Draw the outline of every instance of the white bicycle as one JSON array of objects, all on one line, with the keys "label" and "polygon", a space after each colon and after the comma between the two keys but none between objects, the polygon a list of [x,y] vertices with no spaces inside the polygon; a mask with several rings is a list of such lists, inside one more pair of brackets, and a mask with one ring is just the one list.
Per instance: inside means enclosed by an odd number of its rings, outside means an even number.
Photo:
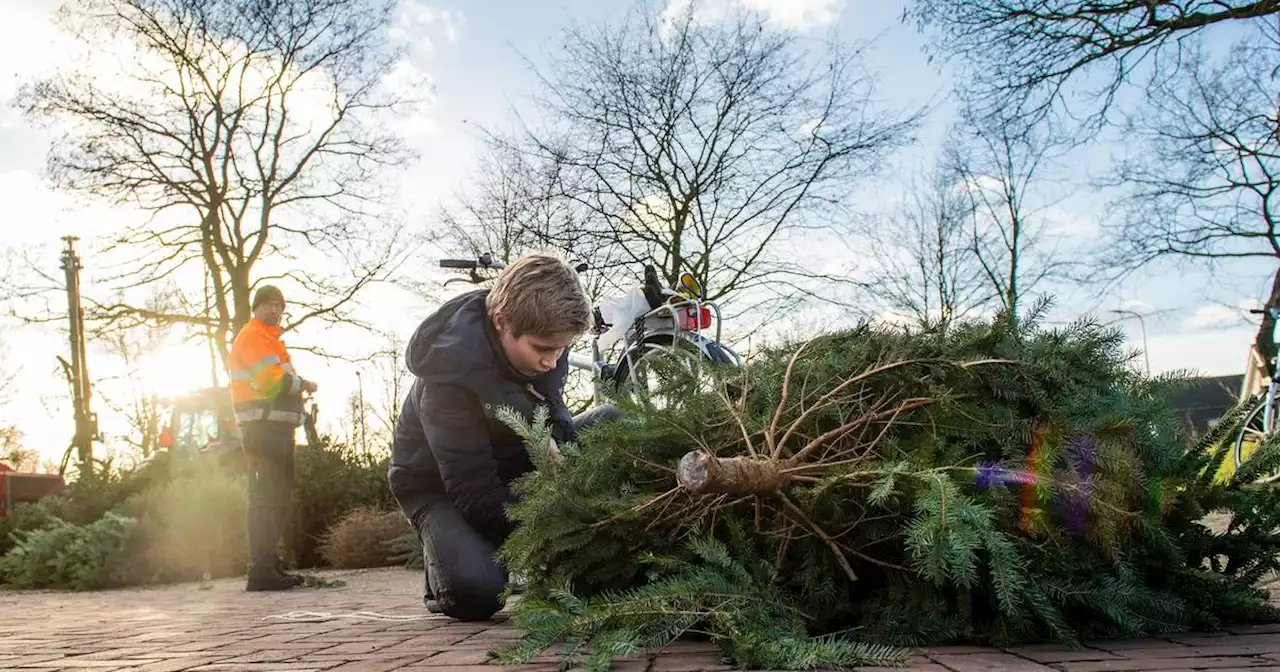
[{"label": "white bicycle", "polygon": [[[593,307],[593,322],[587,356],[571,352],[569,360],[571,367],[590,373],[594,402],[601,403],[606,392],[618,392],[625,389],[654,390],[643,362],[654,353],[677,351],[692,354],[693,363],[740,366],[740,357],[721,341],[721,322],[719,304],[705,300],[705,291],[691,273],[682,274],[677,288],[664,287],[652,265],[645,265],[641,286],[621,296],[602,301]],[[466,272],[467,277],[450,279],[444,283],[463,282],[479,285],[490,281],[507,265],[486,253],[475,259],[441,259],[440,268]],[[587,264],[577,264],[578,273],[587,272]],[[714,324],[714,337],[707,336]]]},{"label": "white bicycle", "polygon": [[[1276,374],[1276,362],[1273,357],[1266,365],[1269,382],[1266,391],[1245,416],[1241,423],[1233,444],[1232,458],[1236,470],[1252,456],[1261,445],[1276,435],[1277,427],[1277,394],[1280,389]],[[1269,313],[1274,323],[1280,323],[1280,307],[1272,307],[1265,310],[1250,310],[1254,314],[1262,314]],[[1262,484],[1280,480],[1280,473],[1272,473],[1256,479]]]}]

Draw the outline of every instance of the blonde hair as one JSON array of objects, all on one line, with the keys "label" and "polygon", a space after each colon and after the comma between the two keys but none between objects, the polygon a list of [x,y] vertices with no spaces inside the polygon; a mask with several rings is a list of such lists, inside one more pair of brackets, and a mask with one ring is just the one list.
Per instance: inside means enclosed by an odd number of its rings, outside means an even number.
[{"label": "blonde hair", "polygon": [[518,338],[526,334],[544,337],[566,334],[580,335],[590,327],[591,306],[575,270],[559,257],[544,252],[522,256],[501,273],[485,300],[490,317],[500,312],[509,323],[514,337]]}]

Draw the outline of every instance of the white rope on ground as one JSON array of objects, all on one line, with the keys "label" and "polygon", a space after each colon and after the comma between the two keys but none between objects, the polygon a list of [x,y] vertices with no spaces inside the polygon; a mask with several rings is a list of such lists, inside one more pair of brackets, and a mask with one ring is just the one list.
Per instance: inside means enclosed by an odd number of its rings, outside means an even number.
[{"label": "white rope on ground", "polygon": [[346,613],[317,612],[307,611],[293,611],[287,613],[264,616],[262,620],[280,620],[290,622],[322,622],[345,619],[384,622],[409,622],[449,618],[441,614],[385,614],[369,611],[358,611]]}]

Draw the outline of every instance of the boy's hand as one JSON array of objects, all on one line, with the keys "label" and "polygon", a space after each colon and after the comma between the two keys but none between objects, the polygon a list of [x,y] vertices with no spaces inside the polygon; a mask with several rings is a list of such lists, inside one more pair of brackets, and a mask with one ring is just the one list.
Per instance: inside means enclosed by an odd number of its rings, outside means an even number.
[{"label": "boy's hand", "polygon": [[548,455],[552,461],[558,462],[561,460],[561,456],[558,450],[558,445],[554,438],[549,438],[548,451]]}]

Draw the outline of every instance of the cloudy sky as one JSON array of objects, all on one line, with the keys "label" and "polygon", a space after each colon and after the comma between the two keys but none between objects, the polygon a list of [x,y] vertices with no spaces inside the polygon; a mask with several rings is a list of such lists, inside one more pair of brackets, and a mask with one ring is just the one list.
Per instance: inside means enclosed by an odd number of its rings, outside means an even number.
[{"label": "cloudy sky", "polygon": [[[400,175],[402,205],[417,221],[427,222],[435,205],[466,185],[477,152],[476,126],[501,126],[512,107],[520,109],[536,85],[528,67],[545,63],[568,20],[590,22],[615,17],[631,8],[631,0],[404,0],[392,32],[411,46],[412,65],[431,79],[435,88],[431,106],[403,126],[422,159]],[[60,235],[80,234],[90,255],[95,235],[127,222],[132,214],[101,204],[79,202],[49,190],[43,171],[50,138],[9,107],[19,84],[70,58],[52,20],[55,0],[0,0],[0,128],[0,247],[24,250],[49,272],[57,273]],[[1219,270],[1216,279],[1196,268],[1156,268],[1111,294],[1101,296],[1093,291],[1064,291],[1053,318],[1060,321],[1084,311],[1137,310],[1145,315],[1152,372],[1191,369],[1207,374],[1241,373],[1254,330],[1240,307],[1254,304],[1267,288],[1269,268],[1240,266]],[[738,2],[767,13],[779,26],[816,36],[832,32],[847,42],[869,42],[868,66],[880,79],[877,91],[887,106],[906,109],[941,97],[950,85],[948,73],[926,62],[918,32],[899,21],[903,8],[900,0],[712,0],[702,10],[714,15],[718,4]],[[24,326],[3,331],[6,367],[22,366],[18,397],[0,410],[0,421],[20,420],[32,443],[50,455],[61,453],[69,435],[66,407],[57,400],[66,386],[56,374],[55,356],[64,350],[61,334],[49,328]],[[1065,236],[1094,237],[1106,203],[1098,195],[1081,188],[1055,206],[1054,217]],[[354,367],[299,356],[299,368],[325,385],[320,400],[332,418],[356,383]],[[156,358],[154,386],[171,393],[184,372],[196,377],[208,369],[205,363],[192,364],[203,352],[175,347]],[[920,142],[895,158],[899,167],[930,164],[949,121],[944,104],[922,129]],[[385,328],[406,337],[432,301],[424,299],[381,312]],[[1060,172],[1064,181],[1083,180],[1098,166],[1083,159]],[[1135,348],[1143,344],[1136,320],[1121,321]],[[99,354],[91,365],[98,376],[114,370],[107,356]],[[1115,146],[1092,149],[1091,161],[1119,151]],[[882,175],[881,184],[892,190],[899,175]],[[320,337],[303,332],[293,337],[301,342]],[[92,256],[85,260],[92,287]],[[689,0],[669,0],[675,10]]]}]

